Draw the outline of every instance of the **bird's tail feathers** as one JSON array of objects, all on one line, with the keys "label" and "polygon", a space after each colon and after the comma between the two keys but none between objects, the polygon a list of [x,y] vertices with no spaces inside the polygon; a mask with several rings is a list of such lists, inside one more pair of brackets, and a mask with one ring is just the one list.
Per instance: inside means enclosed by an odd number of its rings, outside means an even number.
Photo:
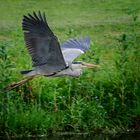
[{"label": "bird's tail feathers", "polygon": [[35,76],[37,74],[35,70],[24,70],[26,71],[21,71],[20,73],[25,76],[29,77],[30,76]]}]

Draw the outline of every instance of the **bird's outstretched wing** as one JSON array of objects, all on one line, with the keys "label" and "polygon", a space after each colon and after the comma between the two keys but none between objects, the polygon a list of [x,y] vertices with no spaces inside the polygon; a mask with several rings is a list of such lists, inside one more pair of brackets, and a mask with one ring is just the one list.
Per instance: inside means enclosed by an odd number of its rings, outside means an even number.
[{"label": "bird's outstretched wing", "polygon": [[44,12],[42,15],[39,11],[37,15],[34,11],[33,14],[28,14],[28,15],[23,17],[22,27],[24,32],[24,36],[26,44],[26,46],[32,58],[33,65],[34,67],[39,66],[46,65],[52,69],[53,67],[53,72],[63,69],[66,67],[65,61],[62,54],[59,43],[56,36],[53,33],[49,27],[47,23],[46,18]]},{"label": "bird's outstretched wing", "polygon": [[73,60],[77,58],[77,57],[85,52],[89,49],[90,45],[90,38],[88,37],[84,38],[76,39],[72,39],[68,40],[61,45],[62,52],[65,60],[65,62],[72,63]]}]

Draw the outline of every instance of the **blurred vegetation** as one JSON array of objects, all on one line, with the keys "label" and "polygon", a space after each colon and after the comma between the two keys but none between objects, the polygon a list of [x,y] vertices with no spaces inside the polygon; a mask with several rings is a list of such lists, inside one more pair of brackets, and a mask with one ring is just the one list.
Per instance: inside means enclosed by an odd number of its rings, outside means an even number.
[{"label": "blurred vegetation", "polygon": [[[46,0],[39,1],[35,0],[23,1],[25,0],[1,0],[0,9],[0,82],[0,135],[24,135],[49,134],[66,131],[75,132],[96,132],[100,131],[105,132],[120,132],[135,128],[134,124],[134,118],[140,117],[140,34],[140,24],[139,13],[140,4],[139,0],[135,0],[135,2],[131,2],[131,0],[122,1],[118,0],[114,1],[110,0],[87,0],[86,2],[82,0],[71,0],[67,1],[61,0],[59,2]],[[85,54],[78,59],[92,63],[100,64],[102,68],[90,70],[85,69],[82,76],[78,78],[67,77],[53,78],[39,77],[24,85],[12,91],[7,91],[3,88],[14,81],[18,81],[23,78],[20,74],[20,70],[31,68],[31,59],[25,47],[23,35],[21,28],[22,15],[37,10],[45,11],[47,15],[47,19],[53,30],[61,42],[69,38],[89,35],[92,40],[91,49]],[[140,128],[140,123],[136,125]]]}]

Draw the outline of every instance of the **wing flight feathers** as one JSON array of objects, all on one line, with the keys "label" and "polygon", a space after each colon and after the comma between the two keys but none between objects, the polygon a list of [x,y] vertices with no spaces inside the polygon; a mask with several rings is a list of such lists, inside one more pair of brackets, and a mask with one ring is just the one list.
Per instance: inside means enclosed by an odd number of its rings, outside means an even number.
[{"label": "wing flight feathers", "polygon": [[33,14],[28,14],[27,16],[23,16],[22,29],[23,27],[25,42],[26,42],[26,46],[32,58],[33,64],[34,67],[43,65],[47,65],[49,67],[54,70],[54,72],[65,68],[66,66],[62,53],[60,47],[59,43],[56,36],[53,33],[47,23],[46,16],[45,18],[45,13],[41,14],[40,10],[37,15],[34,11]]},{"label": "wing flight feathers", "polygon": [[89,49],[90,45],[90,38],[88,37],[84,37],[86,38],[74,39],[70,39],[66,41],[62,44],[61,43],[61,48],[63,49],[72,48],[70,49],[76,48],[74,49],[79,49],[85,52],[86,51]]},{"label": "wing flight feathers", "polygon": [[89,49],[90,45],[90,38],[88,37],[84,38],[76,39],[70,39],[64,42],[61,46],[62,51],[64,58],[66,62],[71,62],[72,64],[72,61],[82,54],[84,53]]}]

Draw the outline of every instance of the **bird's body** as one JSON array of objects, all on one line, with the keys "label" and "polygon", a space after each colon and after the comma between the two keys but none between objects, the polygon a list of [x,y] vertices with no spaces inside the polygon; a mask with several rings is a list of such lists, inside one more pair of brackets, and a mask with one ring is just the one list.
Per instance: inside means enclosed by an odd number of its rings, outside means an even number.
[{"label": "bird's body", "polygon": [[57,38],[52,31],[48,25],[45,15],[46,14],[41,14],[39,11],[37,15],[34,11],[33,14],[27,14],[29,15],[23,17],[22,28],[24,33],[24,37],[27,49],[32,59],[33,68],[30,70],[21,71],[21,75],[22,74],[28,79],[21,80],[20,82],[12,84],[7,87],[8,89],[12,89],[27,82],[37,75],[42,75],[48,77],[70,76],[77,77],[81,75],[82,73],[82,69],[83,67],[87,67],[91,68],[98,67],[98,65],[90,64],[83,62],[75,62],[74,60],[79,56],[84,53],[89,49],[90,45],[90,38],[88,37],[77,39],[70,39],[66,41],[62,44],[59,44],[59,42]]},{"label": "bird's body", "polygon": [[[51,30],[48,25],[46,19],[45,14],[41,15],[40,11],[37,15],[34,11],[33,14],[34,15],[28,14],[28,16],[24,16],[22,26],[23,28],[26,45],[30,55],[31,55],[33,64],[33,70],[22,71],[21,73],[28,77],[31,76],[40,75],[49,76],[47,77],[54,76],[62,76],[67,75],[76,77],[81,75],[82,71],[81,72],[82,67],[89,66],[82,62],[74,62],[75,59],[79,56],[84,53],[88,50],[90,45],[90,41],[89,37],[77,39],[70,39],[66,41],[62,44],[60,45],[57,38]],[[96,67],[96,65],[94,65],[90,64],[90,67]]]},{"label": "bird's body", "polygon": [[26,77],[38,75],[41,75],[49,77],[51,76],[53,77],[66,76],[70,76],[77,77],[81,75],[82,73],[82,69],[80,67],[81,63],[77,64],[72,64],[66,67],[65,69],[52,73],[48,71],[45,71],[48,69],[45,65],[40,67],[36,66],[38,67],[36,67],[32,70],[22,71],[22,74],[26,76]]},{"label": "bird's body", "polygon": [[83,69],[79,68],[79,64],[71,64],[69,67],[59,72],[58,72],[52,76],[56,77],[61,76],[67,76],[78,77],[82,74],[82,70]]},{"label": "bird's body", "polygon": [[[75,62],[74,60],[79,56],[84,53],[89,49],[90,45],[90,38],[88,37],[77,39],[70,39],[66,41],[62,44],[59,44],[59,42],[57,38],[52,31],[48,25],[45,15],[46,14],[41,14],[39,11],[37,15],[34,11],[33,14],[27,14],[29,15],[23,17],[22,28],[24,33],[24,37],[27,49],[32,59],[33,69],[31,70],[20,71],[22,72],[20,73],[27,77],[27,81],[28,81],[37,75],[42,75],[48,77],[69,76],[71,76],[76,77],[81,75],[83,66],[84,67],[98,67],[98,65],[90,64],[82,62]],[[26,82],[26,80],[22,80],[21,82],[22,84]],[[20,85],[20,82],[18,82],[18,85]],[[15,83],[14,86],[15,88]]]},{"label": "bird's body", "polygon": [[37,15],[34,11],[33,14],[34,15],[28,14],[28,16],[24,16],[22,25],[24,33],[25,43],[26,41],[26,46],[32,58],[33,66],[33,70],[22,71],[21,73],[28,77],[31,76],[40,75],[49,76],[47,77],[54,76],[65,76],[63,75],[76,76],[74,77],[80,76],[82,67],[86,66],[85,63],[81,62],[75,63],[74,60],[79,56],[84,53],[88,50],[90,45],[90,41],[89,37],[77,39],[70,39],[66,41],[62,44],[60,45],[57,38],[51,30],[48,25],[46,19],[45,14],[41,15],[40,11]]}]

